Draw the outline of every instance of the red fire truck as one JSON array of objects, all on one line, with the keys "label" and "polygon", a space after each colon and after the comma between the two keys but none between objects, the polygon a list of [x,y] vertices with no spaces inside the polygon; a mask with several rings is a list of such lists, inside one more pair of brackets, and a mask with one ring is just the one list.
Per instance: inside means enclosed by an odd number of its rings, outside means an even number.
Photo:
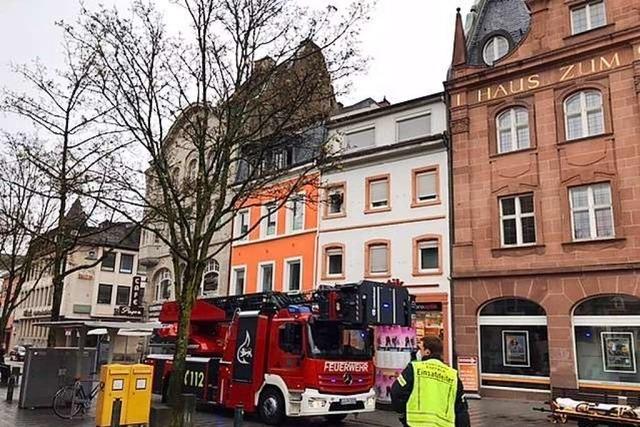
[{"label": "red fire truck", "polygon": [[[339,421],[351,413],[374,411],[375,407],[372,325],[410,325],[412,301],[406,289],[391,285],[364,281],[359,283],[332,287],[322,287],[309,294],[288,294],[274,292],[197,300],[191,319],[190,348],[184,380],[184,393],[194,393],[200,399],[230,408],[241,406],[248,412],[258,412],[263,422],[272,425],[282,424],[286,417],[325,416],[331,421]],[[172,355],[157,354],[148,356],[147,363],[155,365],[153,387],[154,393],[166,395],[172,370]],[[159,318],[164,327],[157,331],[157,337],[165,343],[175,339],[178,315],[176,303],[168,302],[163,307]]]}]

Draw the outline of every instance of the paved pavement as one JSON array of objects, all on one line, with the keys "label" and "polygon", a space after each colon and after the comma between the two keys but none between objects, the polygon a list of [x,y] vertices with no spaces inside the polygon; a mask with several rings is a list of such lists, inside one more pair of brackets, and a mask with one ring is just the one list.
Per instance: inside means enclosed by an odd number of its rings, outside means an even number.
[{"label": "paved pavement", "polygon": [[[470,401],[470,414],[473,427],[549,426],[545,414],[533,411],[532,408],[542,406],[541,403],[484,399]],[[89,416],[82,419],[68,421],[59,419],[49,409],[29,410],[18,410],[16,401],[10,404],[5,401],[5,391],[3,387],[0,391],[0,427],[91,427],[95,426],[93,417]],[[396,414],[388,411],[379,410],[373,413],[363,414],[358,417],[349,416],[343,425],[347,427],[364,426],[378,427],[399,426]],[[205,407],[198,412],[195,418],[195,427],[229,427],[233,425],[233,413],[215,408]],[[327,425],[323,418],[314,419],[294,420],[287,423],[286,427],[311,427]],[[263,425],[255,417],[247,416],[245,427],[255,427]],[[16,389],[15,397],[19,395]]]}]

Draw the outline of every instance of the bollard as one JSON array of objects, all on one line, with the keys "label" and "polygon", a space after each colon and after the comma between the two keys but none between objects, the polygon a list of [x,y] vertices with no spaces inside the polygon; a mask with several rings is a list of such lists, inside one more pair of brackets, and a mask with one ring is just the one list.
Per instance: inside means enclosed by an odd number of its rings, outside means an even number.
[{"label": "bollard", "polygon": [[196,407],[196,399],[195,395],[191,394],[182,394],[181,398],[181,402],[183,411],[183,420],[182,427],[194,427],[193,420],[194,416]]},{"label": "bollard", "polygon": [[111,418],[110,427],[120,427],[120,422],[122,406],[122,402],[120,398],[116,398],[113,403]]},{"label": "bollard", "polygon": [[9,378],[7,385],[7,389],[6,400],[7,402],[11,403],[13,399],[13,394],[14,390],[15,382],[16,381],[14,375],[12,374]]},{"label": "bollard", "polygon": [[19,367],[12,367],[11,372],[11,376],[15,377],[14,378],[14,386],[19,385],[20,381],[19,381],[21,374],[21,368]]},{"label": "bollard", "polygon": [[233,427],[241,427],[243,424],[244,411],[243,406],[242,404],[236,406],[234,413],[234,420]]}]

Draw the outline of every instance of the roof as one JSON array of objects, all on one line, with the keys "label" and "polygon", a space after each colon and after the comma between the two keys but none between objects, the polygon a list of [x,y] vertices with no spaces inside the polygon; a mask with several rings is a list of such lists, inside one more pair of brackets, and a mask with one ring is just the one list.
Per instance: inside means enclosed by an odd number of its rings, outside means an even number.
[{"label": "roof", "polygon": [[529,30],[531,19],[530,13],[525,0],[485,0],[477,3],[477,16],[475,20],[472,24],[467,35],[468,57],[467,65],[482,65],[486,66],[483,59],[483,48],[489,38],[499,34],[505,36],[509,41],[510,47],[510,51],[514,49],[526,35]]},{"label": "roof", "polygon": [[139,226],[129,222],[113,222],[105,221],[97,227],[87,227],[82,230],[82,233],[88,235],[80,239],[80,244],[85,244],[109,247],[114,247],[135,250],[139,249],[141,230]]}]

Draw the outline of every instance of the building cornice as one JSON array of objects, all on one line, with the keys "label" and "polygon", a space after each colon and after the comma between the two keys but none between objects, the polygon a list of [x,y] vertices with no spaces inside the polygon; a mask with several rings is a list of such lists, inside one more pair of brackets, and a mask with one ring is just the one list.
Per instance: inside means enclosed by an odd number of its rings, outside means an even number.
[{"label": "building cornice", "polygon": [[640,262],[633,263],[607,264],[600,264],[577,266],[538,268],[534,269],[492,270],[483,271],[481,270],[467,271],[463,271],[452,274],[452,280],[479,280],[486,279],[512,277],[516,276],[521,277],[525,277],[529,276],[534,277],[549,275],[562,275],[592,273],[627,272],[640,272]]}]

